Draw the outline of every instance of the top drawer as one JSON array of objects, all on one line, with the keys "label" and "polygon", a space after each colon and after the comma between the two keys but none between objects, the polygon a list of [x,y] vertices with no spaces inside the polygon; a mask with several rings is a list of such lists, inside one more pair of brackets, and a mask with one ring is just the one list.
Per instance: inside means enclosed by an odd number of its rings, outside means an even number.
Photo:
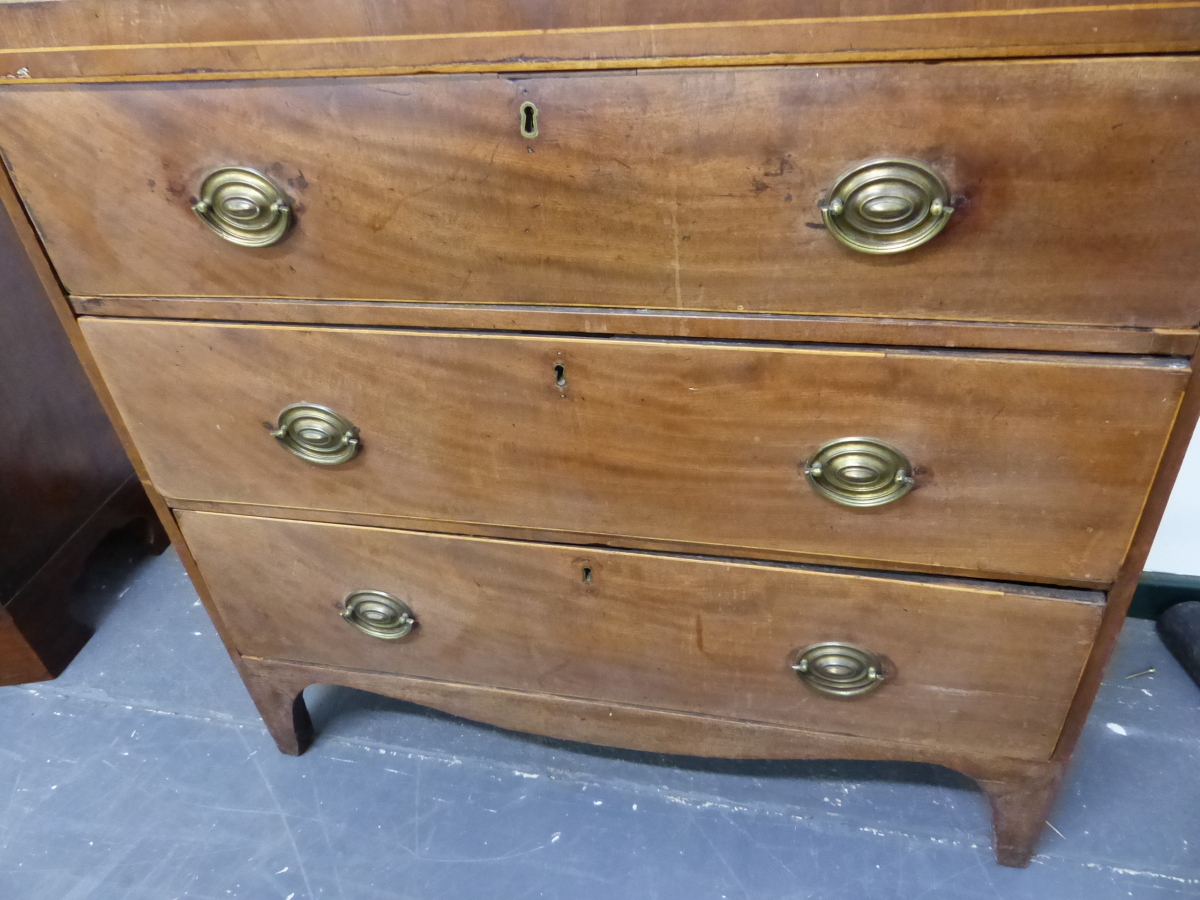
[{"label": "top drawer", "polygon": [[[336,298],[673,308],[1147,326],[1194,326],[1200,316],[1200,204],[1169,200],[1196,193],[1200,172],[1200,59],[1122,59],[1028,64],[967,64],[701,70],[536,77],[449,76],[244,83],[33,87],[0,90],[0,145],[65,284],[76,294]],[[843,247],[823,224],[818,204],[848,167],[874,157],[907,157],[926,163],[946,181],[954,211],[946,228],[925,246],[890,255],[872,255]],[[296,212],[291,232],[270,248],[236,246],[208,230],[191,210],[207,175],[225,166],[253,167],[271,179]],[[880,229],[909,202],[923,210],[922,192],[886,183],[870,208]]]}]

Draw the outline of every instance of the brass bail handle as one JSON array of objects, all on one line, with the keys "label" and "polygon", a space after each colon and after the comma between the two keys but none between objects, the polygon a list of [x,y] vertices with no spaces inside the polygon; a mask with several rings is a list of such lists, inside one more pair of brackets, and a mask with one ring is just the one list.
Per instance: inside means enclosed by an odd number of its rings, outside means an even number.
[{"label": "brass bail handle", "polygon": [[889,504],[906,495],[916,484],[911,463],[904,453],[883,441],[868,437],[847,437],[832,441],[818,448],[804,466],[803,471],[810,486],[820,494],[844,506],[857,507],[873,507]]},{"label": "brass bail handle", "polygon": [[280,411],[277,427],[269,433],[287,450],[305,461],[320,465],[336,465],[346,462],[355,457],[362,447],[357,426],[330,408],[310,403],[296,403]]},{"label": "brass bail handle", "polygon": [[917,160],[896,157],[867,160],[856,165],[837,177],[827,196],[818,205],[827,229],[834,238],[852,249],[869,254],[890,254],[914,249],[933,239],[947,224],[954,210],[949,186],[943,177],[930,166]]},{"label": "brass bail handle", "polygon": [[200,186],[199,198],[192,208],[199,218],[218,235],[235,244],[248,247],[265,247],[277,243],[286,235],[295,214],[291,203],[281,190],[263,173],[244,167],[223,167],[207,175]]},{"label": "brass bail handle", "polygon": [[861,695],[877,689],[887,678],[881,657],[871,651],[850,644],[838,642],[822,642],[805,648],[799,652],[792,668],[800,680],[821,693],[837,697],[852,697]]},{"label": "brass bail handle", "polygon": [[343,618],[364,633],[375,638],[390,640],[400,639],[408,635],[416,625],[416,618],[411,608],[402,600],[385,592],[373,590],[357,590],[350,593],[344,600],[341,612]]}]

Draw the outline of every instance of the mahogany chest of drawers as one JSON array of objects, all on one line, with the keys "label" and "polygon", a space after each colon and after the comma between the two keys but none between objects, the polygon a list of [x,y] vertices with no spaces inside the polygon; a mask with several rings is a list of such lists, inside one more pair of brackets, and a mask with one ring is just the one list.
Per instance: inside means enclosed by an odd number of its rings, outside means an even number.
[{"label": "mahogany chest of drawers", "polygon": [[71,0],[0,7],[0,146],[9,179],[1,187],[47,288],[73,316],[79,348],[279,749],[301,753],[312,735],[301,691],[314,682],[362,687],[508,728],[638,749],[730,757],[899,759],[940,763],[973,776],[992,798],[1000,862],[1026,865],[1094,695],[1200,407],[1194,368],[1200,309],[1200,57],[1200,4],[866,3],[854,16],[823,2],[683,3],[403,3],[216,3]]}]

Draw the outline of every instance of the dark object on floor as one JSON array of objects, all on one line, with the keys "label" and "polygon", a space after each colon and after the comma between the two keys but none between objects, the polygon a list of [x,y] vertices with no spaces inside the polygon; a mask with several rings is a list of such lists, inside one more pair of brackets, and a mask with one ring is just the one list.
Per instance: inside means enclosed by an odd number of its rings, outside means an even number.
[{"label": "dark object on floor", "polygon": [[1157,620],[1167,609],[1179,603],[1187,601],[1200,601],[1200,576],[1175,574],[1158,572],[1144,572],[1139,580],[1136,592],[1128,613],[1129,617]]},{"label": "dark object on floor", "polygon": [[1163,642],[1195,682],[1200,686],[1200,601],[1189,601],[1177,604],[1166,611],[1158,620],[1157,629]]},{"label": "dark object on floor", "polygon": [[147,522],[147,540],[161,553],[168,541],[85,374],[8,216],[0,209],[0,406],[4,411],[4,440],[0,442],[0,643],[0,685],[45,680],[58,676],[90,636],[90,629],[71,618],[65,608],[68,592],[96,544],[108,533],[136,518]]}]

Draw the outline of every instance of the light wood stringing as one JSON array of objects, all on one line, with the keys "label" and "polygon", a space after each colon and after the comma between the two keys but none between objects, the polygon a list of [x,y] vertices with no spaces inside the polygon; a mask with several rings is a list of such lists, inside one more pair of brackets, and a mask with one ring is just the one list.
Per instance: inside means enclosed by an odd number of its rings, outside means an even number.
[{"label": "light wood stringing", "polygon": [[[1191,328],[1200,322],[1200,204],[1163,204],[1156,198],[1185,195],[1200,183],[1200,59],[1165,58],[1034,63],[764,68],[523,78],[473,77],[49,88],[0,91],[0,144],[62,279],[72,292],[93,295],[288,297],[688,309]],[[820,225],[816,203],[846,166],[879,155],[915,156],[940,168],[959,197],[952,223],[928,247],[891,257],[871,257],[843,248]],[[253,250],[227,244],[200,223],[189,207],[206,172],[233,163],[269,171],[300,209],[295,233],[274,248]],[[539,139],[520,137],[518,106],[529,99],[541,108]]]},{"label": "light wood stringing", "polygon": [[1086,0],[857,0],[852,5],[830,0],[745,0],[734,5],[724,0],[660,0],[632,3],[622,0],[496,0],[487,4],[437,3],[426,0],[338,0],[205,0],[74,0],[68,3],[0,4],[0,72],[39,82],[138,79],[196,80],[340,72],[346,74],[628,68],[638,66],[711,66],[880,60],[1188,52],[1200,49],[1200,3],[1144,0],[1107,4]]},{"label": "light wood stringing", "polygon": [[1133,599],[1160,523],[1200,417],[1200,353],[1192,359],[1192,374],[1186,389],[1151,490],[1129,548],[1108,597],[1098,637],[1084,673],[1054,757],[1064,763],[1069,760],[1082,733],[1085,721],[1101,685],[1105,670],[1119,638],[1126,614]]},{"label": "light wood stringing", "polygon": [[1105,353],[1191,357],[1197,346],[1198,332],[1194,329],[1168,329],[1034,325],[856,317],[806,316],[726,312],[652,311],[587,307],[574,308],[367,301],[275,300],[232,298],[74,297],[70,298],[77,315],[171,319],[538,332],[821,343]]},{"label": "light wood stringing", "polygon": [[[180,522],[239,649],[247,655],[339,666],[692,712],[919,744],[1029,758],[1048,758],[1099,621],[1100,603],[1014,596],[998,585],[972,587],[610,551],[183,512]],[[801,648],[826,639],[848,642],[881,653],[894,679],[867,696],[851,700],[829,698],[801,685],[789,666]],[[411,605],[419,622],[412,635],[398,642],[367,637],[339,617],[340,603],[352,590],[383,589]]]},{"label": "light wood stringing", "polygon": [[[754,556],[760,547],[860,565],[907,564],[940,571],[1106,583],[1125,554],[1190,370],[1181,362],[1108,358],[736,345],[691,342],[224,325],[89,318],[81,326],[159,490],[171,498],[364,513],[451,522],[468,533],[475,523],[584,533],[617,545],[623,536],[690,544],[694,551]],[[899,502],[875,509],[848,509],[816,495],[802,476],[802,464],[824,442],[857,434],[880,438],[907,452],[917,468],[918,488]],[[330,406],[360,427],[364,452],[340,467],[315,466],[291,455],[268,434],[281,408],[300,401]],[[560,364],[567,385],[555,383]]]}]

